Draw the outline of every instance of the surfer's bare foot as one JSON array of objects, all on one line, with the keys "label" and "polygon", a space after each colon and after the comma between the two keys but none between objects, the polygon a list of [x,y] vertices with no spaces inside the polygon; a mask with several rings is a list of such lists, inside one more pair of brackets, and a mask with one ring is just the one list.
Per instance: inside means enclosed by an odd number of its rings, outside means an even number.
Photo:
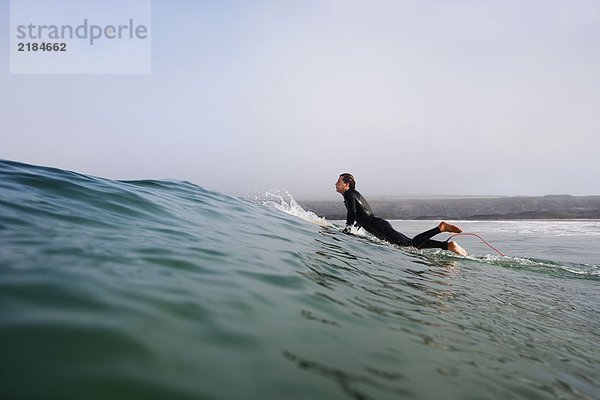
[{"label": "surfer's bare foot", "polygon": [[442,221],[438,226],[441,232],[461,233],[462,229],[455,225]]},{"label": "surfer's bare foot", "polygon": [[459,255],[463,256],[467,256],[468,254],[466,250],[465,250],[455,242],[454,243],[453,241],[448,243],[448,250],[453,252]]}]

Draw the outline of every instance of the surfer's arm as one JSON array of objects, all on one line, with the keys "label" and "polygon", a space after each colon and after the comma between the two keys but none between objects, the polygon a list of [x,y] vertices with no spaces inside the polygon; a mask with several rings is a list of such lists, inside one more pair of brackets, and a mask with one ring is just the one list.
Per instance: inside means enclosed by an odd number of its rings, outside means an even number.
[{"label": "surfer's arm", "polygon": [[356,217],[356,200],[354,196],[349,193],[347,191],[344,195],[345,203],[346,209],[347,207],[346,228],[348,229],[352,226],[355,221]]}]

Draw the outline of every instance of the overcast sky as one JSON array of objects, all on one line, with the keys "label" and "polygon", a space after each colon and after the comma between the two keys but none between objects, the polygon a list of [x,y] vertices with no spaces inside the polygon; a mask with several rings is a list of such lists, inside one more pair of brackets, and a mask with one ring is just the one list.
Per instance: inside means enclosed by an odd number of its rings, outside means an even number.
[{"label": "overcast sky", "polygon": [[9,63],[9,0],[0,0],[0,158],[56,167],[114,179],[170,178],[190,181],[205,187],[236,195],[271,188],[285,188],[297,199],[335,198],[334,183],[341,172],[353,172],[365,197],[414,194],[491,195],[600,194],[600,1],[530,1],[353,1],[345,0],[197,1],[153,0],[152,5],[152,72],[148,75],[10,75]]}]

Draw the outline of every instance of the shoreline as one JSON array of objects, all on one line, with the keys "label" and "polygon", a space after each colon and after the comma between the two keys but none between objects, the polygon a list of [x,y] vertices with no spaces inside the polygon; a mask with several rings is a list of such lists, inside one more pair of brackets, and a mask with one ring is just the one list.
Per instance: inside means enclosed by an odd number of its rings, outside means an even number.
[{"label": "shoreline", "polygon": [[[600,222],[600,218],[559,218],[547,219],[543,218],[531,219],[499,219],[495,220],[487,219],[489,220],[481,219],[450,219],[448,218],[444,221],[476,222],[543,222]],[[389,218],[388,221],[391,222],[416,221],[420,221],[427,222],[427,221],[440,223],[440,219],[399,219]],[[332,222],[341,221],[345,221],[345,217],[341,219],[337,219],[327,220]]]}]

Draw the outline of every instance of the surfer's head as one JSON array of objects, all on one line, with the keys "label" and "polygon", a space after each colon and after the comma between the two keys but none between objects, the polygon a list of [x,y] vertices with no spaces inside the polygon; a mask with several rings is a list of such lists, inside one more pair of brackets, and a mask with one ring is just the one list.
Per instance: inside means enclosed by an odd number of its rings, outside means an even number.
[{"label": "surfer's head", "polygon": [[350,189],[355,189],[355,180],[353,176],[348,173],[344,173],[339,176],[339,177],[336,183],[335,182],[336,190],[336,191],[342,194],[347,190]]}]

